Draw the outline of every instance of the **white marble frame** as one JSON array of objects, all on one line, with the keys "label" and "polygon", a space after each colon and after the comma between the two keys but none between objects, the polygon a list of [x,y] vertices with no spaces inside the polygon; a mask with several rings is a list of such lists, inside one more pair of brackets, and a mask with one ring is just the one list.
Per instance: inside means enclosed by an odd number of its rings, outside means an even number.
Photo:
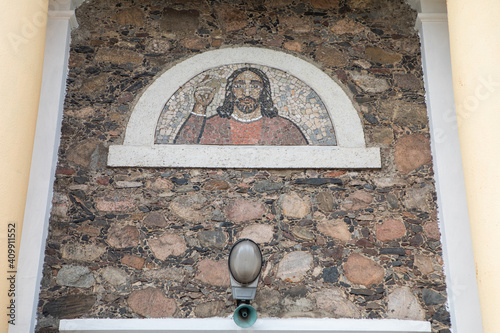
[{"label": "white marble frame", "polygon": [[448,305],[451,318],[451,332],[456,333],[479,333],[483,332],[472,244],[467,205],[464,179],[456,118],[453,87],[446,0],[413,0],[412,4],[419,12],[416,26],[420,36],[422,51],[422,60],[431,138],[431,148],[433,159],[434,176],[436,184],[438,215],[441,237],[448,298]]},{"label": "white marble frame", "polygon": [[258,319],[251,328],[241,328],[236,325],[232,318],[210,318],[202,319],[196,318],[182,319],[166,318],[164,319],[83,319],[61,320],[59,329],[61,333],[88,333],[92,332],[123,333],[143,332],[154,333],[166,332],[171,333],[226,333],[249,332],[274,333],[392,333],[431,333],[431,323],[424,321],[386,319],[368,319],[294,318],[285,319],[269,318]]},{"label": "white marble frame", "polygon": [[[381,168],[380,149],[375,147],[367,148],[359,114],[342,88],[330,77],[316,66],[302,59],[283,52],[253,47],[236,47],[208,51],[189,58],[174,66],[162,74],[147,88],[139,99],[134,108],[128,123],[123,145],[114,145],[109,147],[108,166],[176,167],[201,167],[214,168],[223,167],[246,168]],[[301,80],[315,91],[322,100],[330,115],[336,136],[338,146],[228,146],[206,145],[155,145],[154,140],[156,125],[165,104],[178,89],[193,77],[208,69],[224,65],[241,63],[256,64],[276,68],[291,74]]]},{"label": "white marble frame", "polygon": [[48,13],[41,93],[40,97],[32,159],[19,255],[16,288],[16,325],[9,325],[9,333],[23,333],[35,331],[37,307],[43,268],[45,249],[49,226],[49,219],[52,206],[53,188],[57,163],[60,140],[63,109],[68,71],[68,65],[71,29],[77,26],[74,14],[74,8],[80,4],[81,0],[51,0]]}]

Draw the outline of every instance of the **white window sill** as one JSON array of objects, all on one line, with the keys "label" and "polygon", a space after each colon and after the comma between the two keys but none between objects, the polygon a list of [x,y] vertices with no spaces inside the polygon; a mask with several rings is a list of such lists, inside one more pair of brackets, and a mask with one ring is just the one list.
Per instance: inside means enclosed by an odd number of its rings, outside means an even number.
[{"label": "white window sill", "polygon": [[61,320],[59,329],[61,333],[84,333],[91,332],[122,333],[145,332],[152,333],[167,332],[171,333],[200,332],[225,333],[234,332],[249,331],[272,333],[270,332],[311,333],[321,332],[340,333],[431,333],[431,326],[429,322],[421,321],[386,319],[315,319],[304,318],[284,319],[266,318],[260,319],[250,328],[239,328],[231,318],[183,319],[176,319],[168,318],[166,319],[81,319]]}]

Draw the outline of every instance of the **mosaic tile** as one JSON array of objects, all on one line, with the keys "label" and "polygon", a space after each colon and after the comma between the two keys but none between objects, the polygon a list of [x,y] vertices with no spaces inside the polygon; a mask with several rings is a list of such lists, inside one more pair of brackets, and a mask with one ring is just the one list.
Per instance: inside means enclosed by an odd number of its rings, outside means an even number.
[{"label": "mosaic tile", "polygon": [[335,133],[329,114],[317,93],[303,82],[290,74],[272,67],[250,64],[232,64],[206,70],[194,77],[177,90],[165,104],[157,124],[155,135],[155,144],[208,144],[231,145],[241,144],[248,145],[336,145]]}]

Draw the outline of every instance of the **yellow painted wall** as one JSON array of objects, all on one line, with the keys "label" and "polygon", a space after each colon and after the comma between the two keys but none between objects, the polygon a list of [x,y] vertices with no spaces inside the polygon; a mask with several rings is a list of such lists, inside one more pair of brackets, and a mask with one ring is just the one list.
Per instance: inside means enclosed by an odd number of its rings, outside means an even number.
[{"label": "yellow painted wall", "polygon": [[[17,0],[0,2],[0,141],[0,245],[0,310],[0,332],[7,332],[8,318],[6,314],[12,312],[6,307],[10,306],[10,283],[7,277],[16,274],[7,272],[16,270],[17,264],[12,267],[8,261],[8,235],[15,235],[15,251],[17,255],[19,249],[30,167],[40,93],[46,28],[48,0]],[[8,230],[15,229],[15,233]],[[14,248],[11,244],[11,253]]]},{"label": "yellow painted wall", "polygon": [[495,333],[500,331],[500,257],[500,0],[448,0],[448,7],[454,91],[457,110],[459,132],[474,250],[484,332]]}]

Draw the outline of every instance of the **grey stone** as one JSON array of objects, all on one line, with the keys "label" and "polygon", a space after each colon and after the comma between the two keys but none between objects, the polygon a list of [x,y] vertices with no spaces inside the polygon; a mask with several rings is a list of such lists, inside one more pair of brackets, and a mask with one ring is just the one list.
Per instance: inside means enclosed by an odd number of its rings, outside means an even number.
[{"label": "grey stone", "polygon": [[195,222],[202,222],[205,218],[205,206],[207,199],[203,196],[199,194],[194,194],[192,195],[178,196],[171,202],[170,207],[171,211],[179,217],[188,221]]},{"label": "grey stone", "polygon": [[298,226],[297,226],[292,229],[292,233],[296,238],[307,241],[310,241],[315,239],[315,237],[313,233],[305,228]]},{"label": "grey stone", "polygon": [[437,305],[442,304],[446,301],[446,297],[435,291],[430,289],[423,289],[422,292],[422,296],[423,300],[426,305]]},{"label": "grey stone", "polygon": [[89,268],[81,266],[68,265],[62,267],[57,274],[56,283],[60,285],[67,286],[85,288],[91,288],[95,283],[94,275],[90,272]]},{"label": "grey stone", "polygon": [[290,312],[295,313],[299,313],[311,311],[313,310],[314,306],[313,302],[309,299],[305,298],[297,298],[285,297],[283,300],[284,311],[290,313]]},{"label": "grey stone", "polygon": [[101,270],[101,274],[104,280],[105,280],[112,285],[116,287],[122,285],[126,283],[128,278],[128,274],[124,271],[118,268],[114,267],[106,267]]},{"label": "grey stone", "polygon": [[281,308],[280,304],[281,296],[280,292],[277,290],[264,287],[257,288],[257,293],[255,297],[255,306],[259,313],[264,313],[270,316],[278,316],[281,312]]},{"label": "grey stone", "polygon": [[415,209],[423,211],[427,211],[428,207],[428,199],[430,199],[430,195],[432,190],[433,190],[431,186],[423,186],[425,187],[412,188],[407,190],[406,196],[405,203],[406,208],[411,209]]},{"label": "grey stone", "polygon": [[390,319],[417,320],[425,320],[425,313],[419,303],[417,298],[414,296],[409,287],[400,287],[391,292],[388,296],[388,303],[387,307],[388,311],[387,314]]},{"label": "grey stone", "polygon": [[278,272],[277,277],[285,281],[292,282],[297,282],[301,281],[306,273],[311,267],[313,259],[311,253],[301,251],[297,251],[286,254],[279,264]]},{"label": "grey stone", "polygon": [[404,179],[400,178],[387,177],[383,177],[381,178],[374,178],[373,181],[374,185],[381,188],[387,188],[397,186],[403,186],[407,185],[407,183]]},{"label": "grey stone", "polygon": [[347,299],[343,291],[338,288],[333,288],[331,289],[324,289],[311,295],[311,296],[316,302],[316,308],[320,309],[328,316],[339,318],[360,318],[361,316],[360,310],[358,309],[354,303]]},{"label": "grey stone", "polygon": [[404,249],[402,248],[381,248],[379,251],[380,254],[391,254],[395,255],[404,256],[406,253]]},{"label": "grey stone", "polygon": [[325,282],[331,283],[335,283],[338,281],[339,273],[337,267],[327,267],[329,268],[324,268],[323,271],[322,277]]},{"label": "grey stone", "polygon": [[342,185],[342,180],[338,178],[324,177],[326,178],[300,178],[296,179],[295,184],[304,185],[312,185],[319,186],[327,184],[333,184]]},{"label": "grey stone", "polygon": [[304,297],[307,293],[308,291],[305,285],[297,285],[290,288],[289,288],[285,291],[285,295],[293,297]]},{"label": "grey stone", "polygon": [[324,191],[319,193],[316,197],[316,200],[318,204],[319,209],[320,209],[324,212],[331,212],[334,210],[335,206],[333,196],[330,192],[326,192]]},{"label": "grey stone", "polygon": [[209,302],[202,303],[198,305],[197,305],[195,309],[194,310],[195,316],[198,318],[203,318],[214,317],[218,315],[220,311],[224,308],[224,303],[221,301],[211,301]]},{"label": "grey stone", "polygon": [[283,187],[283,183],[273,182],[272,182],[265,180],[264,181],[260,181],[255,183],[253,187],[253,188],[256,192],[263,193],[265,192],[269,193],[273,193],[279,191]]},{"label": "grey stone", "polygon": [[167,52],[170,48],[171,44],[168,40],[159,38],[155,38],[148,41],[146,45],[145,50],[147,53],[154,54],[163,54]]},{"label": "grey stone", "polygon": [[399,207],[399,201],[395,195],[391,193],[390,193],[386,196],[390,209],[398,209]]},{"label": "grey stone", "polygon": [[450,315],[448,311],[445,306],[442,306],[438,308],[436,312],[432,317],[433,320],[443,323],[447,325],[450,325],[451,321],[450,320]]},{"label": "grey stone", "polygon": [[216,230],[209,230],[207,231],[202,231],[198,233],[198,239],[200,242],[204,247],[212,248],[216,248],[223,249],[226,244],[227,238],[224,232]]},{"label": "grey stone", "polygon": [[106,247],[96,244],[81,244],[67,243],[62,248],[62,257],[65,259],[81,261],[85,261],[92,262],[98,260],[106,251]]},{"label": "grey stone", "polygon": [[150,227],[163,227],[167,226],[167,222],[163,214],[158,212],[150,212],[143,221],[144,224]]},{"label": "grey stone", "polygon": [[143,183],[142,182],[126,181],[119,181],[115,182],[115,187],[118,188],[133,188],[142,187],[143,185]]},{"label": "grey stone", "polygon": [[368,74],[356,72],[351,72],[351,76],[355,83],[365,91],[371,93],[377,93],[382,92],[389,89],[389,85],[385,79],[374,77]]},{"label": "grey stone", "polygon": [[150,279],[166,280],[175,281],[182,281],[186,273],[183,269],[179,268],[171,267],[167,267],[169,268],[154,269],[150,270],[146,270],[143,275],[147,278]]}]

